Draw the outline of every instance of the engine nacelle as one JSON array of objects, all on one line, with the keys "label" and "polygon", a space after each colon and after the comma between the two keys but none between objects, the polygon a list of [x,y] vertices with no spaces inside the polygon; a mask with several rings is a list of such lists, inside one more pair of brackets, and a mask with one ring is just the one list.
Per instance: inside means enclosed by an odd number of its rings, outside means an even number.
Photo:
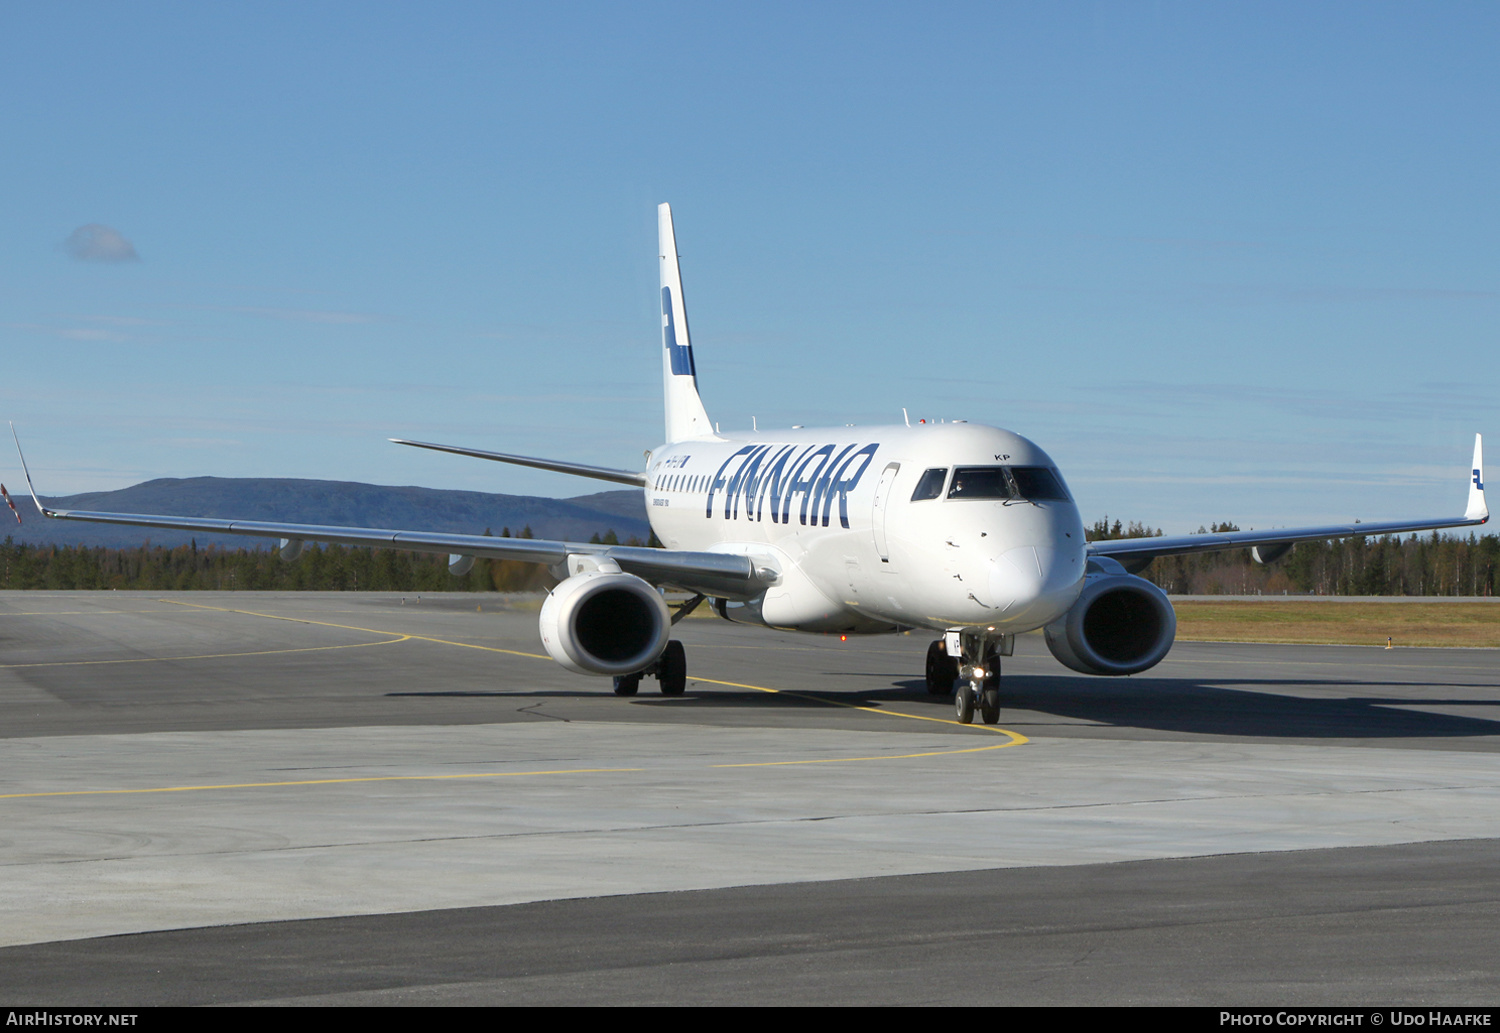
[{"label": "engine nacelle", "polygon": [[646,580],[621,572],[588,571],[566,578],[548,595],[540,613],[540,635],[549,654],[560,664],[574,673],[613,676],[633,674],[649,666],[664,652],[672,624],[664,598]]},{"label": "engine nacelle", "polygon": [[1174,642],[1176,623],[1174,611],[1165,593],[1151,582],[1114,568],[1115,564],[1093,560],[1090,565],[1099,571],[1088,576],[1080,597],[1068,611],[1045,628],[1046,643],[1057,660],[1079,673],[1103,675],[1127,675],[1150,669],[1164,658]]}]

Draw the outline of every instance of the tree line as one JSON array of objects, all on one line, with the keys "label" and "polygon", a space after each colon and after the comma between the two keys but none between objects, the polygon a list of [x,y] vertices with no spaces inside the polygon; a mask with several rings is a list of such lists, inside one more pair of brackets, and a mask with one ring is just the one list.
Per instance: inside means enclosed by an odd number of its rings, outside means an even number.
[{"label": "tree line", "polygon": [[[1492,596],[1500,587],[1500,537],[1433,533],[1422,535],[1357,536],[1335,540],[1298,543],[1285,557],[1265,565],[1253,562],[1247,548],[1185,556],[1158,557],[1140,574],[1171,594],[1281,595],[1286,594],[1422,596]],[[1126,525],[1106,518],[1085,529],[1088,540],[1160,536],[1163,532],[1135,522]],[[1199,528],[1197,533],[1221,533],[1241,530],[1230,521]]]},{"label": "tree line", "polygon": [[[548,590],[557,583],[544,565],[510,560],[477,559],[469,573],[456,577],[449,573],[446,556],[365,547],[308,543],[299,559],[289,562],[281,560],[276,549],[198,547],[196,542],[172,548],[147,544],[131,548],[28,545],[7,537],[0,547],[0,589],[269,590],[374,591],[492,591],[515,592]],[[596,544],[621,544],[614,530],[590,538]],[[513,537],[533,538],[529,525]],[[647,545],[632,536],[624,545]],[[500,537],[512,537],[510,528],[503,528]]]},{"label": "tree line", "polygon": [[[446,556],[353,546],[308,544],[298,561],[282,562],[275,549],[230,549],[192,544],[170,548],[146,544],[131,548],[27,545],[8,538],[0,546],[0,589],[276,590],[369,591],[545,591],[557,583],[544,565],[510,560],[480,560],[462,577],[449,575]],[[1360,537],[1298,544],[1288,555],[1266,566],[1252,562],[1246,549],[1156,559],[1141,575],[1171,594],[1262,594],[1488,596],[1500,589],[1500,537],[1431,533],[1427,535]],[[1161,529],[1105,518],[1086,530],[1087,539],[1161,536]],[[596,544],[621,544],[614,530],[590,538]],[[1199,533],[1239,531],[1232,522],[1199,529]],[[624,545],[661,547],[654,535],[648,543],[632,537]],[[528,526],[514,537],[535,537]],[[509,527],[500,536],[512,537]]]}]

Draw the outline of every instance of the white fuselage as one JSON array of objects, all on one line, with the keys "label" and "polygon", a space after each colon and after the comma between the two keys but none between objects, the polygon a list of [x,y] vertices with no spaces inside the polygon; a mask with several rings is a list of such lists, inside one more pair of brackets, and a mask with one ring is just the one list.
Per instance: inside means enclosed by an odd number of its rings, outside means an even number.
[{"label": "white fuselage", "polygon": [[[873,632],[900,626],[942,629],[983,625],[1008,634],[1038,628],[1066,612],[1081,591],[1086,563],[1084,531],[1076,506],[1063,489],[1034,499],[996,497],[1005,491],[968,492],[954,471],[969,470],[969,484],[1017,483],[1014,477],[1041,468],[1057,473],[1052,460],[1033,443],[1009,431],[971,423],[793,430],[770,436],[726,435],[674,442],[651,453],[645,500],[652,528],[667,548],[732,552],[749,556],[778,577],[764,595],[745,604],[747,618],[789,630]],[[1001,467],[1013,468],[1006,482],[996,480]]]}]

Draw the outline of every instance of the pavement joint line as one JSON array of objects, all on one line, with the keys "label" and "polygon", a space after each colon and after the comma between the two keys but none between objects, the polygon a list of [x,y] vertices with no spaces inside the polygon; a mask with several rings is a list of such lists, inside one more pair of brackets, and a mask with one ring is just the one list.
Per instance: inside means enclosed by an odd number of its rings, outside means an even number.
[{"label": "pavement joint line", "polygon": [[[646,768],[597,768],[495,773],[472,773],[441,775],[378,776],[318,780],[105,790],[80,790],[0,795],[0,799],[92,795],[148,794],[250,788],[273,788],[367,782],[418,781],[520,777],[552,775],[644,772]],[[1325,790],[1281,790],[1267,793],[1228,793],[1207,798],[1193,795],[1035,805],[962,808],[939,812],[950,815],[1066,811],[1161,805],[1165,804],[1219,802],[1253,799],[1294,799],[1334,795]],[[798,764],[914,758],[978,752],[1003,748],[1011,744],[994,744],[982,747],[901,755],[813,760],[709,765],[713,768],[755,767]],[[1402,786],[1348,790],[1336,795],[1402,794],[1429,792],[1446,792],[1496,788],[1489,785],[1471,783],[1436,786]],[[754,824],[759,822],[727,821],[691,824]],[[635,831],[681,826],[643,826]],[[439,838],[490,838],[492,833],[476,837],[443,837]],[[821,818],[800,818],[795,820],[825,820]],[[550,830],[541,834],[557,834],[557,830]]]},{"label": "pavement joint line", "polygon": [[272,655],[306,652],[362,648],[399,643],[412,637],[407,635],[395,637],[375,642],[265,650],[212,654],[203,654],[176,656],[121,658],[97,660],[59,661],[12,664],[0,664],[0,669],[15,669],[30,668],[162,662]]},{"label": "pavement joint line", "polygon": [[0,617],[59,616],[82,616],[134,614],[153,614],[171,611],[165,611],[150,609],[129,609],[125,610],[97,610],[75,611],[0,611]]},{"label": "pavement joint line", "polygon": [[135,788],[127,789],[94,789],[49,791],[0,795],[0,799],[70,796],[147,794],[257,788],[274,788],[342,784],[402,781],[428,781],[525,777],[550,775],[642,772],[645,768],[584,768],[531,771],[414,775],[365,776],[329,779]]},{"label": "pavement joint line", "polygon": [[[555,769],[514,772],[493,772],[415,775],[355,776],[340,778],[117,789],[58,790],[22,793],[0,794],[0,799],[14,799],[71,796],[147,794],[259,788],[278,788],[382,782],[463,780],[610,773],[640,773],[648,769],[639,767],[612,767],[606,768]],[[823,758],[783,761],[767,761],[709,765],[710,768],[736,768],[897,760],[956,755],[1002,749],[1017,743],[1008,742],[976,747],[874,756]]]}]

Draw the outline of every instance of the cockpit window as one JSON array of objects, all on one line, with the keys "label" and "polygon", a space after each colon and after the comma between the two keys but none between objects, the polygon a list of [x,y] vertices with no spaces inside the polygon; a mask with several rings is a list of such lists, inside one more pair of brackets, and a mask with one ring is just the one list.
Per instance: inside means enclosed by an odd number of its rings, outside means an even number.
[{"label": "cockpit window", "polygon": [[948,499],[974,499],[1005,500],[1017,498],[1004,467],[960,467],[955,469],[952,485],[948,492]]},{"label": "cockpit window", "polygon": [[934,468],[925,471],[919,481],[911,497],[911,501],[919,501],[937,498],[941,495],[947,474],[947,468]]},{"label": "cockpit window", "polygon": [[1010,467],[1009,470],[1021,498],[1034,501],[1068,501],[1069,496],[1056,471],[1046,467]]},{"label": "cockpit window", "polygon": [[1069,497],[1056,471],[1045,467],[997,467],[963,467],[955,468],[952,484],[946,496],[950,499],[968,499],[1032,501],[1068,501]]}]

